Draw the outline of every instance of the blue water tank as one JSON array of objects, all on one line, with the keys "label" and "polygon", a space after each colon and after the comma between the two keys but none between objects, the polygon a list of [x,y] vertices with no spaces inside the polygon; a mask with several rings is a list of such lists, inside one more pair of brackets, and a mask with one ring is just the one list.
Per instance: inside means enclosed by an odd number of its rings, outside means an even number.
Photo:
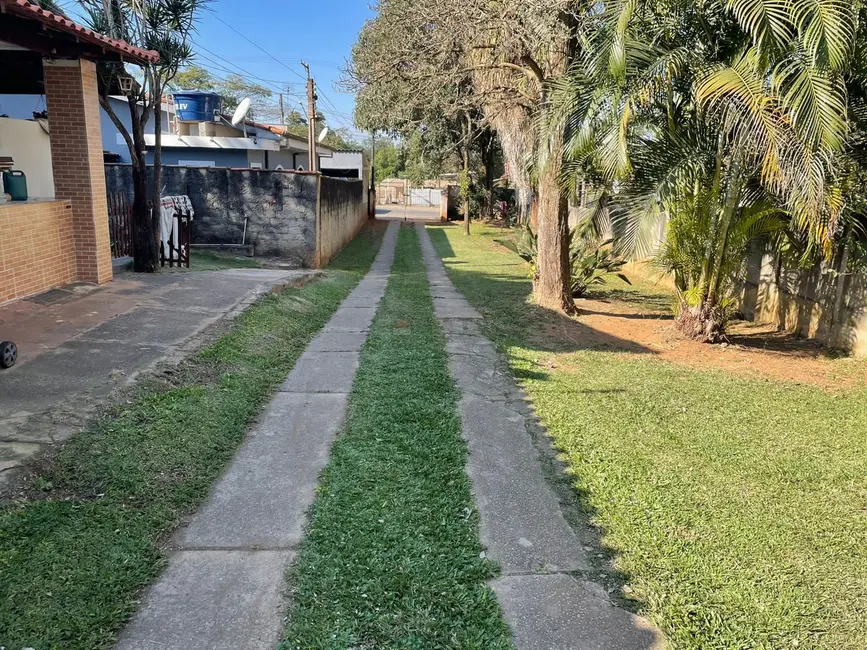
[{"label": "blue water tank", "polygon": [[182,91],[173,94],[177,118],[183,122],[197,122],[216,121],[221,112],[222,102],[220,95],[212,91]]}]

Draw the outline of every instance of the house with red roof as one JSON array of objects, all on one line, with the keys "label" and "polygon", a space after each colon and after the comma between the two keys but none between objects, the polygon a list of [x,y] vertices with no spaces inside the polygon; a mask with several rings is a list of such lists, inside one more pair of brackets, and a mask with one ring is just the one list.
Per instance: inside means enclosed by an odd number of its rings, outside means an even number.
[{"label": "house with red roof", "polygon": [[[46,161],[40,165],[34,162],[26,181],[33,190],[21,195],[22,178],[16,174],[6,175],[7,185],[0,201],[0,303],[80,280],[101,284],[112,280],[111,244],[109,234],[96,62],[108,60],[135,64],[158,60],[158,53],[138,49],[125,42],[108,38],[25,0],[0,0],[0,94],[41,94],[45,97],[48,119],[31,121],[0,118],[0,169],[13,170],[22,159]],[[39,157],[40,146],[49,154]]]}]

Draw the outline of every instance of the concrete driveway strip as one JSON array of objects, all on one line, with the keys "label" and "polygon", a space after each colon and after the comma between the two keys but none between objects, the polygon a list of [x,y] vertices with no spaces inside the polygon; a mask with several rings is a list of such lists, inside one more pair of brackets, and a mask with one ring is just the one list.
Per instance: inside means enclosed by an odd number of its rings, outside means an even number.
[{"label": "concrete driveway strip", "polygon": [[115,650],[273,650],[280,641],[287,607],[284,578],[285,568],[293,560],[306,527],[306,513],[313,502],[319,474],[327,464],[332,444],[343,422],[362,347],[377,305],[384,294],[394,255],[399,224],[390,224],[380,251],[368,275],[308,347],[244,443],[202,507],[174,536],[169,566],[146,596],[140,609],[121,636]]},{"label": "concrete driveway strip", "polygon": [[[51,445],[62,442],[82,429],[98,404],[113,391],[162,359],[185,357],[188,345],[206,328],[247,308],[261,294],[310,275],[309,271],[273,271],[254,269],[174,274],[139,275],[94,289],[82,296],[58,290],[55,294],[67,294],[64,300],[48,307],[32,307],[40,297],[4,307],[0,316],[0,330],[10,329],[9,338],[28,324],[32,332],[18,344],[28,352],[27,362],[0,373],[0,489],[12,484],[22,464]],[[96,308],[96,316],[81,313]]]},{"label": "concrete driveway strip", "polygon": [[541,460],[527,428],[531,412],[505,361],[481,332],[481,316],[453,287],[422,223],[417,225],[436,313],[446,340],[450,371],[462,394],[459,405],[463,436],[470,450],[467,468],[480,517],[480,536],[489,558],[501,565],[502,575],[492,583],[518,650],[648,650],[662,647],[661,636],[644,620],[614,605],[603,586],[575,577],[591,569],[580,540],[563,515],[558,498],[543,474]]}]

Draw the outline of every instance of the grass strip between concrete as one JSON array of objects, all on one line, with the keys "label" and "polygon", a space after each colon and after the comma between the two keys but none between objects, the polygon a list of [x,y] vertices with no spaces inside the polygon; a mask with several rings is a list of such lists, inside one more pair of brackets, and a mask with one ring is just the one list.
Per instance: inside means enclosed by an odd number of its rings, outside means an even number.
[{"label": "grass strip between concrete", "polygon": [[483,558],[478,535],[478,522],[465,469],[467,450],[461,436],[457,408],[458,392],[448,372],[444,341],[436,321],[417,234],[409,227],[400,232],[391,279],[362,354],[344,430],[332,449],[332,460],[323,474],[308,533],[290,580],[294,584],[293,605],[283,649],[402,648],[510,648],[509,634],[492,591],[484,583],[495,574],[495,567]]},{"label": "grass strip between concrete", "polygon": [[[866,649],[867,501],[867,394],[861,388],[839,395],[809,386],[686,367],[655,359],[652,350],[629,353],[631,341],[591,345],[580,336],[585,325],[532,306],[528,268],[518,257],[494,242],[508,235],[503,230],[479,226],[468,239],[455,228],[428,229],[453,283],[485,318],[485,333],[504,351],[570,470],[576,504],[602,532],[599,570],[608,570],[615,588],[663,630],[672,648],[683,650],[741,648]],[[642,299],[638,290],[617,284],[618,298]]]},{"label": "grass strip between concrete", "polygon": [[28,498],[5,504],[0,511],[0,646],[44,650],[91,650],[110,646],[125,620],[135,611],[141,591],[156,578],[166,563],[160,546],[181,517],[195,509],[205,498],[265,402],[290,371],[308,343],[366,273],[378,249],[383,228],[363,231],[331,264],[326,279],[264,297],[237,320],[227,334],[167,374],[142,379],[122,403],[88,429],[74,437],[36,475]]}]

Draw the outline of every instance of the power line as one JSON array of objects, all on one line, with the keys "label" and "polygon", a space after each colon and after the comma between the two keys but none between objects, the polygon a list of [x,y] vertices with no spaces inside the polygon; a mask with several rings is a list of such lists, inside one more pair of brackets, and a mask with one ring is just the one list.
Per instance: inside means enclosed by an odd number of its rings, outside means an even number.
[{"label": "power line", "polygon": [[[326,95],[320,92],[323,101],[337,117],[337,121],[340,126],[351,131],[354,130],[354,119],[349,117],[348,115],[338,110]],[[342,117],[342,123],[340,122]]]},{"label": "power line", "polygon": [[[275,56],[238,30],[233,26],[221,18],[214,12],[212,12],[213,17],[256,48],[301,79],[306,81],[306,78],[279,58]],[[351,131],[354,130],[354,119],[338,110],[327,96],[320,90],[323,101],[334,112],[336,125]],[[200,48],[241,71],[253,78],[262,81],[266,81],[259,77],[245,70],[236,64],[209,50],[199,45]],[[287,90],[287,94],[291,95]]]},{"label": "power line", "polygon": [[228,60],[202,46],[197,43],[197,47],[209,53],[228,64],[234,67],[234,69],[227,68],[222,66],[212,59],[200,53],[197,55],[207,61],[213,66],[222,71],[231,74],[238,74],[239,72],[248,77],[262,83],[271,90],[280,93],[284,94],[291,98],[301,102],[301,98],[291,92],[288,87],[282,86],[279,81],[269,80],[259,77]]},{"label": "power line", "polygon": [[264,84],[273,88],[279,88],[281,92],[288,92],[288,90],[282,86],[282,83],[278,81],[265,79],[256,75],[214,52],[206,48],[200,44],[195,44],[198,48],[208,53],[232,67],[233,69],[222,66],[212,59],[199,53],[199,56],[209,61],[219,69],[232,74],[238,74],[239,72],[248,77],[261,82]]},{"label": "power line", "polygon": [[215,12],[213,16],[220,22],[272,59],[300,78],[305,79],[303,75],[298,72],[284,63],[283,61],[276,57],[239,31],[236,28],[220,18]]}]

